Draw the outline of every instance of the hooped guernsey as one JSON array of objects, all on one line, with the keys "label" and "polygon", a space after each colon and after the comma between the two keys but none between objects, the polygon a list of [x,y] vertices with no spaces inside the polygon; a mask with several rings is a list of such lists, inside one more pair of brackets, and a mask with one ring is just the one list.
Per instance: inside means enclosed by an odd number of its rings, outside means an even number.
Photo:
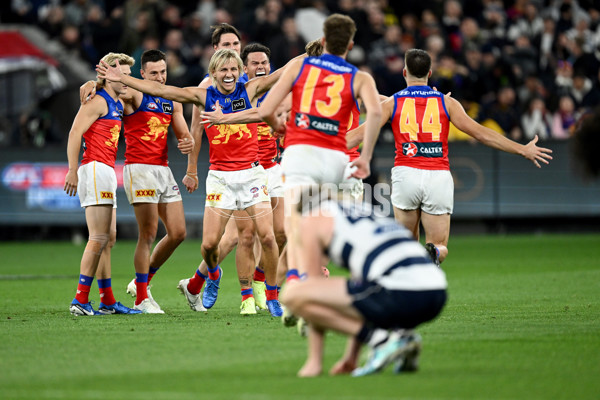
[{"label": "hooped guernsey", "polygon": [[[244,170],[258,165],[258,144],[256,123],[250,124],[231,124],[215,125],[205,129],[209,144],[209,161],[211,170],[232,171]],[[237,81],[235,90],[229,94],[224,94],[218,91],[213,85],[207,89],[205,111],[214,111],[216,107],[215,103],[218,101],[223,113],[227,114],[252,108],[244,83]]]},{"label": "hooped guernsey", "polygon": [[143,98],[141,103],[137,110],[131,114],[124,116],[126,149],[125,154],[125,164],[148,164],[153,165],[168,166],[168,154],[167,133],[172,120],[173,110],[173,102],[160,97],[143,94]]},{"label": "hooped guernsey", "polygon": [[405,89],[394,94],[394,109],[391,120],[392,128],[394,134],[396,151],[395,166],[405,166],[428,170],[449,170],[448,149],[448,136],[450,124],[450,119],[447,111],[443,94],[427,86],[410,86]]},{"label": "hooped guernsey", "polygon": [[118,100],[114,100],[104,89],[100,89],[97,94],[104,98],[108,107],[108,113],[94,121],[88,129],[83,135],[83,145],[84,151],[81,163],[83,165],[93,161],[97,161],[114,168],[116,162],[118,142],[122,124],[123,112],[123,104]]},{"label": "hooped guernsey", "polygon": [[[268,124],[261,122],[257,124],[259,160],[265,170],[277,165],[278,153],[277,138],[271,133],[271,129]],[[269,92],[267,92],[257,100],[257,107],[259,107]]]},{"label": "hooped guernsey", "polygon": [[299,74],[294,83],[292,91],[292,104],[291,117],[288,122],[285,143],[286,147],[298,144],[306,144],[346,152],[346,134],[348,130],[352,110],[358,107],[353,88],[354,80],[358,69],[340,57],[329,54],[323,54],[322,56],[305,58]]}]

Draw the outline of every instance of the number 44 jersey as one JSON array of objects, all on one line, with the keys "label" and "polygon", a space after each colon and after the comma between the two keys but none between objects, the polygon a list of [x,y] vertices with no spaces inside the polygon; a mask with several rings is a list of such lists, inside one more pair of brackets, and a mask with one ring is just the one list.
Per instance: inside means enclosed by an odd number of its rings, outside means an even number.
[{"label": "number 44 jersey", "polygon": [[443,94],[432,89],[428,86],[410,86],[405,89],[394,94],[394,109],[391,120],[392,128],[394,134],[396,151],[395,166],[406,166],[420,169],[433,170],[449,170],[448,151],[448,137],[450,122],[445,103]]}]

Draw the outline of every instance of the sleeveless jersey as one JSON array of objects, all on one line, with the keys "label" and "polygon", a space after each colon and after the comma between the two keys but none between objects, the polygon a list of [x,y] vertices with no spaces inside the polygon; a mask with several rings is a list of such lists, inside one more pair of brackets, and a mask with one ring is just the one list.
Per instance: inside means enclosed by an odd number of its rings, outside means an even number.
[{"label": "sleeveless jersey", "polygon": [[173,109],[173,102],[159,97],[155,97],[147,94],[143,94],[142,102],[136,111],[123,117],[125,125],[124,130],[126,146],[125,157],[125,164],[133,164],[135,163],[168,166],[168,150],[167,137],[168,129],[172,119]]},{"label": "sleeveless jersey", "polygon": [[[357,128],[359,125],[360,115],[360,111],[358,107],[353,108],[348,125],[348,131]],[[353,161],[359,157],[360,153],[358,149],[360,145],[358,145],[350,149],[346,149],[345,153],[349,156],[349,161]]]},{"label": "sleeveless jersey", "polygon": [[374,282],[387,289],[394,290],[430,290],[445,289],[447,285],[445,274],[440,268],[434,265],[422,245],[412,237],[410,231],[390,217],[376,215],[371,207],[361,204],[353,204],[344,205],[331,201],[325,201],[320,206],[323,214],[334,217],[334,230],[328,251],[329,256],[333,262],[342,267],[350,270],[353,279]]},{"label": "sleeveless jersey", "polygon": [[327,53],[319,57],[311,57],[305,58],[299,74],[294,83],[292,91],[292,102],[291,117],[287,125],[285,145],[306,144],[346,152],[346,134],[352,110],[357,104],[353,90],[353,82],[358,69],[339,57]]},{"label": "sleeveless jersey", "polygon": [[[235,171],[247,169],[258,164],[258,144],[256,123],[250,124],[231,124],[215,125],[205,129],[206,134],[210,145],[209,152],[210,170]],[[207,90],[205,111],[214,111],[216,102],[218,100],[224,114],[241,111],[252,107],[247,93],[243,83],[237,81],[235,90],[229,94],[223,94],[211,85]]]},{"label": "sleeveless jersey", "polygon": [[123,105],[117,100],[115,101],[104,89],[100,89],[96,94],[101,96],[106,102],[108,106],[108,113],[104,116],[97,119],[88,129],[83,135],[83,145],[84,151],[81,163],[83,165],[93,161],[101,162],[113,168],[116,162],[118,141],[122,125],[123,109]]},{"label": "sleeveless jersey", "polygon": [[426,86],[411,86],[394,94],[394,109],[391,120],[392,128],[394,134],[396,151],[395,166],[406,166],[420,169],[433,170],[449,170],[448,149],[448,139],[450,120],[447,112],[443,94]]},{"label": "sleeveless jersey", "polygon": [[[264,169],[268,169],[277,164],[278,153],[277,138],[271,134],[271,130],[268,124],[261,122],[257,124],[258,142],[259,160]],[[268,92],[258,99],[257,103],[257,107],[260,107]]]}]

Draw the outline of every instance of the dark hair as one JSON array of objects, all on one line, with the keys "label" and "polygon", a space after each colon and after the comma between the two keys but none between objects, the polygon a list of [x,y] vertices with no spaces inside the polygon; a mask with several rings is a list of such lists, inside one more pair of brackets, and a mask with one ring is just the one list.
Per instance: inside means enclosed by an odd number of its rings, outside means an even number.
[{"label": "dark hair", "polygon": [[211,39],[213,47],[218,46],[220,39],[222,35],[228,33],[232,33],[237,36],[239,40],[241,40],[241,36],[239,31],[231,25],[226,23],[223,23],[216,25],[210,27],[213,31]]},{"label": "dark hair", "polygon": [[426,78],[428,75],[431,68],[431,63],[432,63],[430,55],[425,51],[421,49],[411,49],[406,52],[405,57],[405,65],[409,74],[416,78]]},{"label": "dark hair", "polygon": [[351,40],[352,40],[356,31],[356,26],[353,20],[348,16],[340,14],[331,14],[325,21],[323,27],[325,38],[325,47],[328,52],[334,55],[341,55],[345,53]]},{"label": "dark hair", "polygon": [[157,62],[163,60],[166,62],[166,57],[165,53],[159,50],[155,49],[152,49],[144,51],[141,57],[141,66],[144,70],[146,63],[151,62]]},{"label": "dark hair", "polygon": [[249,44],[244,47],[240,55],[244,65],[247,65],[247,60],[248,56],[250,53],[261,52],[265,53],[268,59],[270,60],[271,54],[271,52],[269,48],[259,43],[254,42]]},{"label": "dark hair", "polygon": [[600,106],[593,110],[589,110],[580,117],[575,126],[575,130],[573,134],[572,150],[580,170],[582,170],[586,178],[597,178],[600,174],[600,159],[597,155],[597,150],[600,144],[600,137],[598,134],[598,126],[600,126]]}]

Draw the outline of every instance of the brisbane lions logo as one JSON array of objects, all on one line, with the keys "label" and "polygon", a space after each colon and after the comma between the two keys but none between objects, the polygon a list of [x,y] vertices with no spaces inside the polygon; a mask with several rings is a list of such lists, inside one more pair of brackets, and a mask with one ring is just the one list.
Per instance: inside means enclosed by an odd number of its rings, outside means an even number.
[{"label": "brisbane lions logo", "polygon": [[244,134],[248,134],[247,138],[249,139],[252,138],[252,133],[248,128],[246,124],[234,124],[232,125],[216,125],[215,127],[219,133],[219,134],[213,137],[211,144],[217,145],[221,144],[225,144],[229,142],[230,137],[233,135],[237,135],[237,140],[241,140],[243,138]]},{"label": "brisbane lions logo", "polygon": [[404,143],[403,146],[403,154],[409,157],[413,157],[417,155],[418,150],[417,146],[413,143]]},{"label": "brisbane lions logo", "polygon": [[163,119],[162,121],[157,117],[154,116],[149,119],[147,123],[150,132],[145,132],[141,139],[147,141],[155,141],[160,138],[160,139],[164,139],[167,134],[170,121],[167,119]]},{"label": "brisbane lions logo", "polygon": [[114,127],[110,129],[111,138],[104,143],[109,147],[113,147],[117,148],[120,131],[121,130],[120,126],[116,125]]},{"label": "brisbane lions logo", "polygon": [[304,114],[298,113],[296,116],[296,124],[299,128],[303,128],[304,129],[309,127],[310,123],[310,119]]}]

